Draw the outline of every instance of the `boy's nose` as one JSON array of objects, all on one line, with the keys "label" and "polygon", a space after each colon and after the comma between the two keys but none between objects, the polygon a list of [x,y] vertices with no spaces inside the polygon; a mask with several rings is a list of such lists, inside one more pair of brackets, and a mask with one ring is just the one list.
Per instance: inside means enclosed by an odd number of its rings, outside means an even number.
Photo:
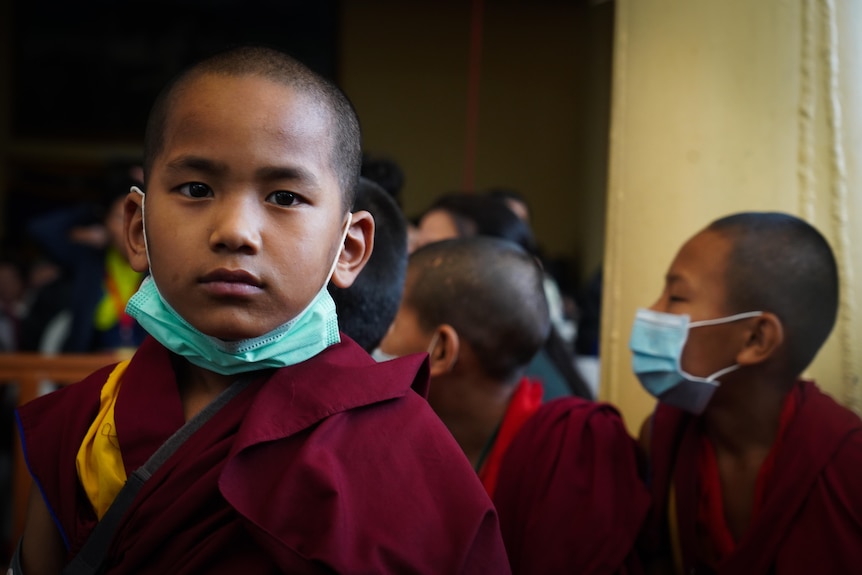
[{"label": "boy's nose", "polygon": [[248,253],[255,253],[261,248],[261,239],[260,228],[263,217],[256,202],[244,199],[239,201],[223,201],[214,206],[212,227],[210,235],[210,246],[215,250],[241,251]]},{"label": "boy's nose", "polygon": [[666,308],[665,298],[665,294],[662,293],[657,300],[652,303],[648,308],[653,311],[664,311]]}]

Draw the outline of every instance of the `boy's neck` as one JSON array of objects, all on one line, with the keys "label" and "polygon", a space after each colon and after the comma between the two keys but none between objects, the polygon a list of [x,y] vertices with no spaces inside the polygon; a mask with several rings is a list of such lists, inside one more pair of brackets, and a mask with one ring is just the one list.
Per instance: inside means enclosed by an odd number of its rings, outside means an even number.
[{"label": "boy's neck", "polygon": [[791,387],[784,378],[764,379],[751,378],[725,387],[720,395],[717,391],[702,419],[706,433],[714,449],[721,488],[724,519],[735,541],[742,539],[750,526],[757,502],[757,483],[763,467],[778,437],[782,412],[787,395]]},{"label": "boy's neck", "polygon": [[717,392],[702,418],[704,429],[717,451],[732,456],[744,457],[753,452],[768,451],[776,440],[783,404],[791,387],[784,381],[778,382],[752,378],[721,389],[721,393]]},{"label": "boy's neck", "polygon": [[237,379],[235,375],[222,375],[194,365],[182,358],[175,356],[174,366],[177,384],[183,406],[185,417],[187,421],[199,412]]},{"label": "boy's neck", "polygon": [[471,463],[475,468],[504,417],[515,388],[514,386],[504,386],[497,383],[493,385],[486,381],[459,382],[451,381],[450,385],[459,386],[464,392],[457,404],[452,406],[444,413],[438,414],[447,426]]}]

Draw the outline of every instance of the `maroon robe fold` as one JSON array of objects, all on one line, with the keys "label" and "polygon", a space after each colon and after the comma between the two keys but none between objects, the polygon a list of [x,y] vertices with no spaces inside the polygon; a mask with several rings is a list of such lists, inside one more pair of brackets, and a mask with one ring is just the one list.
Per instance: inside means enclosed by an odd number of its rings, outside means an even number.
[{"label": "maroon robe fold", "polygon": [[[108,556],[108,573],[507,573],[508,566],[492,504],[460,448],[424,400],[412,388],[427,384],[427,366],[420,355],[378,364],[348,338],[306,362],[262,374],[190,438],[147,482],[120,524]],[[75,473],[75,455],[99,407],[99,392],[110,371],[110,366],[74,385],[29,403],[17,412],[29,468],[67,544],[71,560],[95,525],[95,516]],[[183,423],[183,412],[168,351],[150,338],[139,349],[125,373],[115,409],[118,438],[128,474],[140,465]]]},{"label": "maroon robe fold", "polygon": [[513,572],[528,575],[572,573],[582,574],[605,573],[641,573],[641,568],[634,545],[649,509],[649,495],[639,473],[639,457],[636,443],[628,433],[618,412],[610,405],[573,397],[556,399],[543,405],[523,426],[504,457],[493,499],[500,517],[501,529]]},{"label": "maroon robe fold", "polygon": [[[748,574],[809,575],[813,573],[853,573],[862,569],[862,420],[821,391],[811,381],[800,381],[793,392],[798,394],[797,412],[787,426],[765,486],[762,506],[733,552],[718,565],[717,574]],[[655,555],[670,557],[670,533],[667,516],[669,491],[673,485],[676,500],[677,520],[684,572],[709,573],[714,572],[700,563],[697,556],[697,509],[698,497],[697,452],[701,434],[698,419],[670,406],[660,404],[653,417],[650,449],[651,489],[654,503],[644,540]]]}]

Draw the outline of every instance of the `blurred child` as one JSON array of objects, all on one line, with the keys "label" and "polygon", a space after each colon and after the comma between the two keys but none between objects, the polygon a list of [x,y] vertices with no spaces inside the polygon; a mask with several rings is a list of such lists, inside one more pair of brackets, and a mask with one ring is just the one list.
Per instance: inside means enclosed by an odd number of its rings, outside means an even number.
[{"label": "blurred child", "polygon": [[619,413],[612,406],[576,397],[560,398],[543,404],[543,384],[525,375],[531,360],[544,345],[551,323],[543,287],[543,271],[534,257],[516,244],[497,238],[479,236],[431,243],[415,251],[409,259],[404,295],[396,318],[381,345],[381,351],[392,356],[426,352],[430,355],[431,384],[428,400],[455,437],[495,503],[513,573],[535,575],[565,573],[636,573],[640,566],[634,545],[647,513],[649,497],[639,475],[636,443],[629,435]]},{"label": "blurred child", "polygon": [[61,338],[60,351],[77,352],[135,349],[147,334],[125,310],[127,303],[140,285],[144,274],[130,267],[123,232],[123,213],[126,196],[131,185],[142,185],[135,161],[115,160],[109,164],[104,178],[101,202],[93,205],[86,204],[47,213],[28,222],[27,231],[49,258],[64,268],[64,275],[44,287],[43,297],[34,302],[31,321],[27,325],[28,347],[45,351],[44,341],[51,324],[58,314],[68,311],[71,318]]}]

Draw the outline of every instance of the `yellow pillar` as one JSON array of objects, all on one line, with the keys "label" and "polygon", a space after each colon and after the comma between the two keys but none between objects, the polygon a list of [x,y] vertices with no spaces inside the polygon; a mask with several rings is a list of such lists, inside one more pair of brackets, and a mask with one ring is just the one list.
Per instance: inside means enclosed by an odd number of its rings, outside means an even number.
[{"label": "yellow pillar", "polygon": [[842,306],[838,326],[808,372],[829,394],[859,410],[862,406],[861,316],[856,305],[862,294],[858,277],[862,272],[862,229],[856,224],[862,214],[859,184],[862,179],[862,40],[857,29],[862,21],[862,7],[853,0],[726,0],[721,2],[654,0],[617,0],[602,331],[602,398],[619,405],[633,433],[655,405],[631,373],[628,339],[635,308],[650,305],[659,295],[667,267],[682,242],[717,217],[743,210],[777,210],[796,214],[815,224],[831,241],[842,272]]}]

